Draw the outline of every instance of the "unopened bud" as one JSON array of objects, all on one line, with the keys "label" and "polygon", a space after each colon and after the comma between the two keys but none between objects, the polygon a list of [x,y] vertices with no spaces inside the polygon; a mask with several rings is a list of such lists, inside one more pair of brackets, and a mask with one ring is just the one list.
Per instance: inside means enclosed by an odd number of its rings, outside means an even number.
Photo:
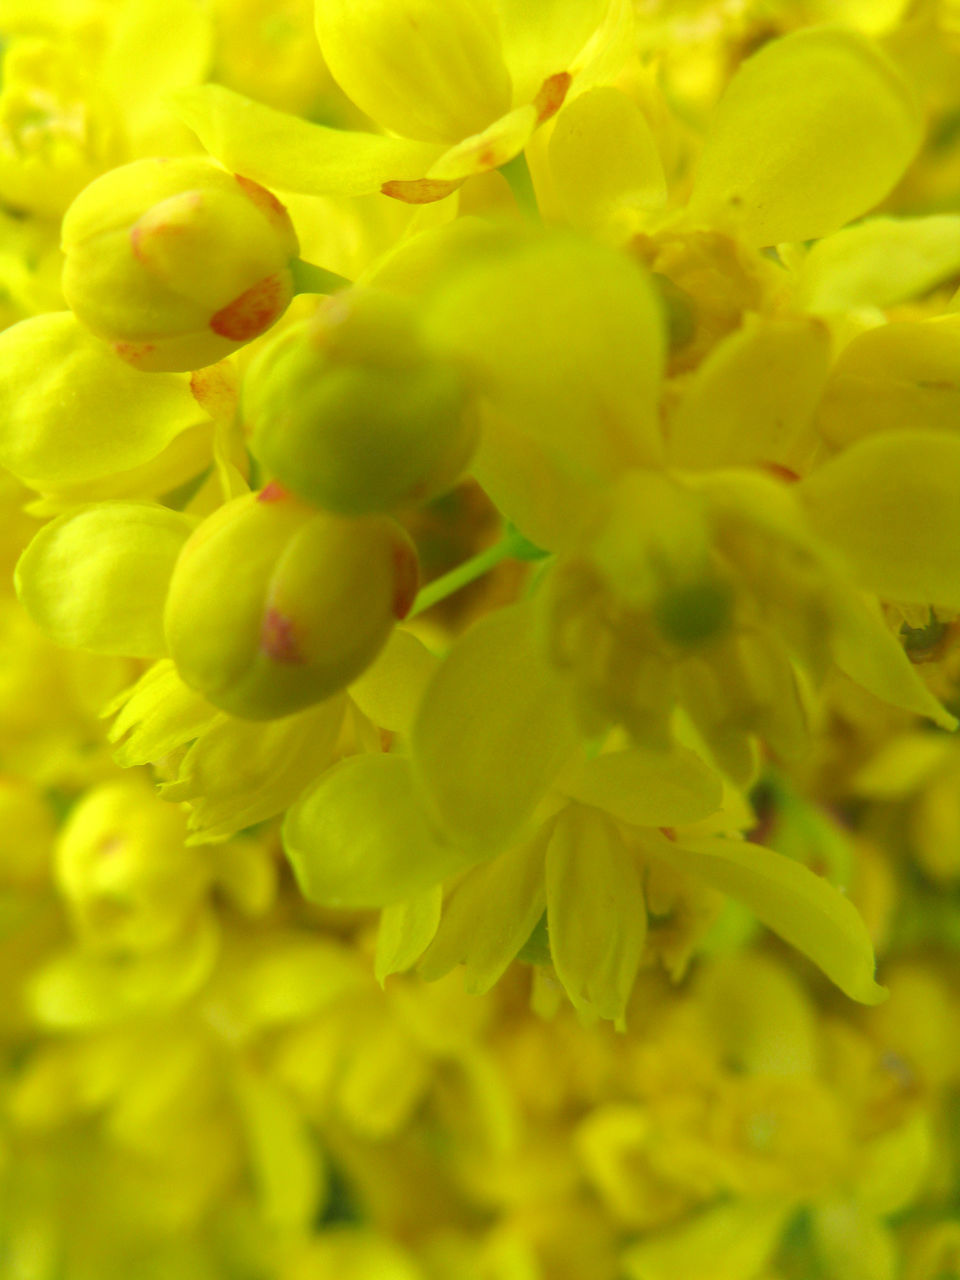
[{"label": "unopened bud", "polygon": [[377,291],[360,291],[330,300],[313,319],[289,328],[258,355],[245,378],[242,413],[253,432],[253,451],[281,482],[309,502],[343,514],[393,510],[405,503],[427,501],[454,483],[469,460],[476,441],[476,421],[470,388],[460,367],[450,359],[430,350],[420,338],[415,310],[407,300]]},{"label": "unopened bud", "polygon": [[274,483],[258,494],[234,499],[208,518],[186,543],[173,574],[165,610],[165,626],[170,652],[183,680],[230,714],[249,719],[272,719],[297,712],[343,689],[373,661],[397,621],[409,612],[418,584],[416,552],[402,527],[385,515],[345,519],[306,506]]},{"label": "unopened bud", "polygon": [[161,800],[141,778],[125,779],[90,790],[72,812],[61,832],[56,847],[56,876],[79,932],[86,942],[98,946],[142,951],[165,945],[179,932],[198,905],[207,885],[204,862],[185,846],[186,826],[182,810]]},{"label": "unopened bud", "polygon": [[295,292],[290,263],[298,256],[298,239],[285,209],[273,195],[253,181],[227,172],[208,159],[192,159],[144,159],[107,172],[83,190],[68,210],[63,223],[63,295],[79,319],[98,336],[113,344],[120,356],[140,369],[155,371],[194,370],[220,360],[270,327],[285,310]]}]

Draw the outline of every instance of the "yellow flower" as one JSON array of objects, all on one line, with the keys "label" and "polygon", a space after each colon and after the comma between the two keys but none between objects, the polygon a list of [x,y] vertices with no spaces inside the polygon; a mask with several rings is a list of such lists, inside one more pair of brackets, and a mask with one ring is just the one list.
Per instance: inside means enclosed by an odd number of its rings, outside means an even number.
[{"label": "yellow flower", "polygon": [[181,114],[213,156],[271,186],[312,194],[359,195],[378,191],[416,204],[448,196],[469,177],[503,166],[522,151],[539,125],[557,112],[570,91],[588,87],[593,76],[613,72],[626,56],[631,22],[630,8],[618,0],[548,0],[532,12],[522,0],[366,0],[360,7],[341,0],[320,0],[316,8],[317,33],[328,68],[349,97],[388,134],[340,131],[281,114],[222,87],[210,85],[178,94]]},{"label": "yellow flower", "polygon": [[[660,745],[669,739],[678,705],[690,716],[722,767],[737,779],[748,780],[754,767],[751,740],[756,734],[786,759],[797,754],[807,741],[807,694],[797,672],[817,687],[831,661],[882,698],[951,726],[953,720],[936,704],[881,619],[871,613],[842,575],[835,554],[817,538],[792,490],[759,472],[728,470],[686,478],[636,471],[611,488],[599,513],[551,569],[538,602],[544,620],[547,658],[565,676],[589,732],[620,723],[639,741]],[[903,555],[890,541],[890,554],[882,564],[890,572]],[[827,466],[809,480],[815,494],[831,473]]]}]

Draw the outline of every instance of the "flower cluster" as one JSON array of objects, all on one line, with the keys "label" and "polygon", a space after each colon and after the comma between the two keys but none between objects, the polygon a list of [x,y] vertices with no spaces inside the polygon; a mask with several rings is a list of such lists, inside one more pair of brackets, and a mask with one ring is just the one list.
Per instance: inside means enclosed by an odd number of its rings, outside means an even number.
[{"label": "flower cluster", "polygon": [[0,691],[0,961],[12,999],[0,1025],[0,1267],[31,1280],[221,1280],[677,1280],[937,1280],[960,1272],[956,1222],[960,905],[960,291],[960,21],[947,0],[750,3],[650,0],[64,0],[39,11],[1,5],[0,178],[0,497],[4,510]]}]

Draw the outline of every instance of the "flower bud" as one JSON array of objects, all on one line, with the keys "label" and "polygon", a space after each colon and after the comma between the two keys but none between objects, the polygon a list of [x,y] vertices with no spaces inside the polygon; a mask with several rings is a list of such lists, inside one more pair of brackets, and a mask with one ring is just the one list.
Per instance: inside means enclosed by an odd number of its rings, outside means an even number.
[{"label": "flower bud", "polygon": [[417,588],[416,552],[403,529],[386,516],[345,519],[312,509],[273,484],[258,494],[234,499],[208,518],[187,542],[174,570],[165,610],[165,627],[170,653],[184,681],[228,713],[247,719],[272,719],[300,711],[345,687],[373,661],[397,620],[408,613]]},{"label": "flower bud", "polygon": [[166,945],[181,929],[200,903],[208,877],[204,861],[185,845],[186,823],[182,810],[159,799],[143,779],[134,777],[103,785],[88,792],[71,813],[60,834],[55,855],[57,879],[82,939],[92,945],[141,951]]},{"label": "flower bud", "polygon": [[253,451],[284,485],[312,503],[346,515],[392,510],[404,503],[429,499],[453,484],[471,456],[476,438],[476,423],[469,386],[458,365],[429,349],[420,336],[412,304],[398,297],[372,290],[330,300],[313,319],[288,328],[256,357],[244,381],[242,413],[253,432]]},{"label": "flower bud", "polygon": [[98,336],[112,343],[120,356],[138,368],[153,371],[194,370],[220,360],[267,329],[284,312],[294,292],[291,263],[298,255],[298,239],[285,209],[273,195],[252,180],[230,174],[207,159],[144,159],[108,172],[85,188],[69,208],[63,222],[63,295],[79,319]]}]

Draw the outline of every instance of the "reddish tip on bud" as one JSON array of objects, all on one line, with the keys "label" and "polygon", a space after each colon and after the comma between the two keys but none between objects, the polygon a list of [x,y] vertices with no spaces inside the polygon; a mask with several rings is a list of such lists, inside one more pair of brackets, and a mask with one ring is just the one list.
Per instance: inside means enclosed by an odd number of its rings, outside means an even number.
[{"label": "reddish tip on bud", "polygon": [[268,483],[257,495],[257,501],[261,503],[268,503],[281,501],[289,497],[288,492],[278,481],[274,480]]},{"label": "reddish tip on bud", "polygon": [[394,617],[398,620],[404,619],[410,612],[419,589],[419,565],[415,551],[408,541],[394,543],[393,558],[395,585],[392,609]]},{"label": "reddish tip on bud", "polygon": [[272,661],[290,664],[302,664],[304,659],[297,642],[296,627],[293,620],[273,608],[269,608],[264,616],[260,639],[261,649]]},{"label": "reddish tip on bud", "polygon": [[286,228],[289,220],[286,208],[278,198],[266,188],[254,181],[236,173],[234,178],[244,195],[249,199],[278,226]]},{"label": "reddish tip on bud", "polygon": [[245,343],[260,335],[282,315],[290,300],[289,279],[278,273],[262,279],[211,317],[209,327],[214,333],[238,343]]},{"label": "reddish tip on bud", "polygon": [[780,463],[763,461],[761,464],[762,470],[772,477],[787,483],[794,483],[799,481],[800,477],[798,473],[792,469]]}]

